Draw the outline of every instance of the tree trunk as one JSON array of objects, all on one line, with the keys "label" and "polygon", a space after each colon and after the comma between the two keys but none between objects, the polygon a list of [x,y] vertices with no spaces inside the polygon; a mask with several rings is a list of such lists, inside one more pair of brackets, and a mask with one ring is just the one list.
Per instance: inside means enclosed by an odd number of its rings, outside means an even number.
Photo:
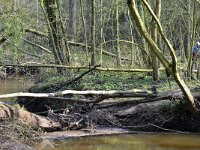
[{"label": "tree trunk", "polygon": [[[158,58],[152,53],[151,52],[152,62],[153,76],[153,80],[155,81],[159,80],[159,72],[158,67],[159,69],[158,62]],[[161,11],[161,0],[153,0],[154,12],[158,19],[160,19]],[[156,24],[154,20],[152,20],[153,24],[152,31],[151,35],[152,33],[152,38],[158,46],[158,35],[157,28]]]},{"label": "tree trunk", "polygon": [[175,80],[179,86],[182,91],[184,95],[190,111],[192,112],[196,111],[196,108],[193,96],[192,96],[191,92],[187,86],[185,84],[183,80],[181,80],[181,79],[178,72],[177,71],[177,59],[173,48],[166,37],[163,32],[162,26],[161,26],[159,21],[156,16],[151,9],[146,0],[142,0],[142,1],[150,13],[154,18],[158,27],[158,28],[163,40],[164,40],[168,47],[170,51],[170,54],[172,58],[172,64],[168,61],[154,41],[152,39],[149,33],[148,33],[144,24],[144,21],[143,23],[141,17],[139,14],[136,7],[135,0],[127,0],[130,11],[141,34],[145,39],[149,46],[151,51],[156,55],[161,62],[169,72],[175,79]]},{"label": "tree trunk", "polygon": [[121,67],[121,53],[119,41],[119,0],[116,0],[116,5],[115,3],[116,7],[115,13],[116,17],[115,15],[116,22],[116,26],[115,31],[116,29],[115,34],[116,32],[115,38],[116,36],[116,41],[117,55],[117,66],[120,67]]},{"label": "tree trunk", "polygon": [[74,40],[74,38],[76,35],[76,6],[77,8],[76,4],[77,6],[77,1],[75,0],[69,0],[69,9],[68,7],[69,11],[69,40]]},{"label": "tree trunk", "polygon": [[83,2],[84,1],[80,0],[80,4],[81,14],[82,23],[84,32],[84,39],[85,37],[84,41],[85,39],[85,44],[86,58],[87,63],[89,63],[89,56],[88,45],[87,34],[87,30],[86,23],[83,11]]},{"label": "tree trunk", "polygon": [[91,42],[92,48],[91,65],[93,65],[91,66],[95,65],[95,60],[96,62],[95,57],[95,50],[96,46],[95,39],[96,41],[95,35],[96,37],[95,32],[95,0],[91,0],[92,2],[92,7],[91,18],[92,16],[91,23],[91,40],[92,44]]}]

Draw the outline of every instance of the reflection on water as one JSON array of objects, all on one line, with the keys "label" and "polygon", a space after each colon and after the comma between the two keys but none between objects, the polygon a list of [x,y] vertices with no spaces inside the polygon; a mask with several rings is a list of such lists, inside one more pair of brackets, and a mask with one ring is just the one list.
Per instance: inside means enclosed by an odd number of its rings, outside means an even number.
[{"label": "reflection on water", "polygon": [[[96,137],[90,137],[75,139],[68,140],[63,142],[56,142],[54,148],[50,147],[42,148],[44,150],[200,150],[200,135],[147,135],[134,135],[131,134],[127,135],[108,136]],[[40,148],[37,149],[41,149],[41,146]]]},{"label": "reflection on water", "polygon": [[[6,94],[11,93],[20,92],[28,88],[32,85],[33,85],[33,82],[29,79],[17,79],[19,80],[15,79],[16,80],[12,79],[8,79],[10,80],[0,80],[0,94]],[[0,101],[4,101],[2,100],[0,100]]]}]

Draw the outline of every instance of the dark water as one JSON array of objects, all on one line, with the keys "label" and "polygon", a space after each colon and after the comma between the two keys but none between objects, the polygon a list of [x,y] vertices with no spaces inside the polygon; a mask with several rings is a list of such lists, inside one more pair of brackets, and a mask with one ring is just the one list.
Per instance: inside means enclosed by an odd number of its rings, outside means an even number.
[{"label": "dark water", "polygon": [[139,134],[128,134],[124,135],[103,136],[99,137],[89,137],[74,139],[72,139],[60,142],[55,142],[53,145],[45,147],[44,145],[40,147],[38,147],[38,149],[43,150],[200,150],[200,135],[186,135],[180,134],[182,135],[170,134],[154,134],[156,135],[143,134],[137,135]]}]

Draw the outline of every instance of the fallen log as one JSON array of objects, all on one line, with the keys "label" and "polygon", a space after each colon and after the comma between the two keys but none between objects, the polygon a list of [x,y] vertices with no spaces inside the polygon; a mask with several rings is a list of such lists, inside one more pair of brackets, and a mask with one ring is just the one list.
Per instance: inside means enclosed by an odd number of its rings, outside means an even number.
[{"label": "fallen log", "polygon": [[39,48],[44,51],[48,53],[53,54],[51,53],[53,52],[48,49],[38,44],[34,43],[33,42],[26,39],[23,39],[25,42],[35,47]]},{"label": "fallen log", "polygon": [[[43,33],[43,32],[32,29],[27,29],[29,28],[25,29],[25,32],[29,32],[34,34],[40,36],[48,38],[49,37],[47,33]],[[72,41],[67,41],[68,44],[72,46],[76,46],[85,47],[87,46],[85,44]],[[103,54],[109,56],[117,58],[117,55],[107,51],[103,50]],[[121,58],[122,60],[131,61],[130,59],[124,57]],[[88,45],[87,47],[90,49],[91,49],[91,46]],[[96,51],[100,51],[100,49],[96,48]]]},{"label": "fallen log", "polygon": [[29,28],[26,28],[25,31],[26,32],[32,33],[36,35],[48,38],[49,37],[47,33],[44,33],[40,31]]},{"label": "fallen log", "polygon": [[22,49],[17,46],[16,45],[16,44],[7,37],[1,34],[2,37],[6,39],[6,41],[7,41],[14,47],[19,51],[23,53],[24,54],[29,55],[35,57],[42,58],[40,57],[42,56],[31,53],[27,52],[26,51]]},{"label": "fallen log", "polygon": [[[2,66],[5,67],[9,66],[16,67],[34,67],[49,68],[60,68],[75,69],[89,69],[89,67],[87,66],[67,66],[63,65],[47,64],[42,64],[32,63],[29,63],[25,64],[7,64]],[[112,68],[107,68],[97,67],[93,70],[103,71],[118,72],[151,72],[154,70],[150,69],[136,69],[138,68],[132,69],[127,69],[129,68],[125,69],[121,68],[122,69]],[[165,70],[164,68],[159,68],[160,71]]]},{"label": "fallen log", "polygon": [[5,104],[2,102],[0,102],[0,119],[15,119],[19,121],[24,124],[29,125],[36,128],[41,128],[47,131],[55,131],[59,129],[61,129],[61,127],[60,123],[54,121],[48,118],[34,114],[22,109],[17,109],[9,105]]},{"label": "fallen log", "polygon": [[27,93],[21,92],[9,94],[0,95],[0,99],[8,98],[21,97],[26,97],[43,98],[49,98],[62,96],[71,94],[76,95],[90,95],[103,96],[105,97],[100,97],[100,99],[104,99],[114,97],[142,97],[153,96],[153,93],[150,91],[141,90],[137,89],[131,89],[133,90],[119,91],[121,90],[104,91],[96,91],[92,90],[82,91],[70,90],[66,90],[58,92],[52,93]]}]

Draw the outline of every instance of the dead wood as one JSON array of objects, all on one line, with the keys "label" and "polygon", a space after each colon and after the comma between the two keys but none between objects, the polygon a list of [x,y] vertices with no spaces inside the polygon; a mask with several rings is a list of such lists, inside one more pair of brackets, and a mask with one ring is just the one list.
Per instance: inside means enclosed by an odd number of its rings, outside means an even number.
[{"label": "dead wood", "polygon": [[24,30],[26,31],[25,32],[33,33],[33,34],[44,37],[48,38],[49,37],[48,34],[42,32],[29,28],[28,28]]},{"label": "dead wood", "polygon": [[[102,99],[112,98],[116,98],[116,97],[120,98],[125,97],[144,97],[153,96],[153,94],[151,91],[147,91],[136,89],[131,89],[133,90],[119,91],[121,90],[103,91],[96,91],[92,90],[84,91],[68,90],[52,93],[23,93],[23,92],[8,94],[0,95],[0,99],[6,98],[21,97],[27,97],[44,98],[52,98],[61,96],[70,94],[77,95],[92,95],[101,96],[95,100],[91,101],[93,100],[89,101],[94,103],[102,101]],[[79,101],[87,102],[85,101],[87,100],[83,100],[79,99]],[[76,101],[76,99],[73,100]],[[69,98],[68,100],[70,100]]]},{"label": "dead wood", "polygon": [[[31,67],[46,68],[60,68],[75,69],[87,69],[90,67],[86,66],[70,66],[60,65],[50,64],[46,64],[30,63],[26,63],[22,64],[7,64],[2,67],[6,67],[8,66],[17,67]],[[151,72],[154,70],[150,69],[136,69],[138,68],[132,69],[128,69],[128,68],[126,69],[108,68],[97,67],[93,70],[104,71],[119,72]],[[160,71],[165,70],[164,68],[159,68]]]},{"label": "dead wood", "polygon": [[[25,29],[25,32],[33,33],[33,34],[44,37],[48,38],[49,37],[47,33],[43,33],[43,32],[32,29],[27,29],[29,28]],[[72,41],[67,41],[68,44],[72,46],[75,46],[86,47],[86,45],[85,44]],[[114,54],[110,52],[103,50],[103,54],[109,56],[117,58],[117,55]],[[121,58],[122,60],[131,61],[130,59],[124,57]],[[91,46],[87,46],[90,50],[91,50]],[[96,51],[100,51],[101,50],[96,48]]]},{"label": "dead wood", "polygon": [[15,43],[8,38],[8,37],[1,34],[2,37],[6,39],[6,41],[7,41],[14,47],[19,51],[23,53],[24,54],[29,55],[35,57],[41,58],[41,56],[27,52],[24,50],[15,45]]},{"label": "dead wood", "polygon": [[[78,81],[84,76],[96,69],[96,68],[100,66],[101,65],[98,65],[94,66],[88,70],[84,72],[78,76],[69,80],[64,81],[60,82],[60,81],[56,83],[52,83],[54,84],[50,83],[39,86],[41,87],[40,88],[39,87],[40,91],[46,92],[44,91],[51,91],[48,89],[53,89],[58,91],[61,87],[65,86],[69,86],[69,85],[74,83]],[[32,89],[29,89],[30,92]]]},{"label": "dead wood", "polygon": [[61,127],[60,123],[54,121],[45,117],[34,114],[22,109],[17,109],[9,105],[2,103],[0,103],[0,119],[16,119],[20,121],[20,122],[24,124],[31,125],[33,127],[37,128],[41,128],[48,131],[55,131],[61,128]]},{"label": "dead wood", "polygon": [[23,39],[25,42],[35,47],[39,48],[44,51],[51,54],[53,52],[48,49],[38,44],[34,43],[33,42],[26,39]]}]

